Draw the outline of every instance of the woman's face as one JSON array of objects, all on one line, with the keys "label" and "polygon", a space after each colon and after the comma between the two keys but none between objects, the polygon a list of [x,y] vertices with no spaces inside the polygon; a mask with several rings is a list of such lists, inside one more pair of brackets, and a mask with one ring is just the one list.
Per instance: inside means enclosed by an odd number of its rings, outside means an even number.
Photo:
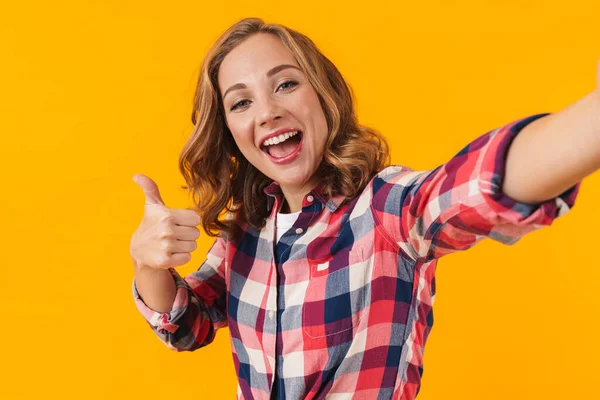
[{"label": "woman's face", "polygon": [[265,175],[279,183],[285,193],[309,192],[317,182],[313,176],[321,161],[328,132],[326,119],[316,92],[301,70],[291,51],[275,35],[258,33],[252,36],[237,46],[224,58],[218,73],[219,88],[223,100],[226,122],[238,147],[247,160]]}]

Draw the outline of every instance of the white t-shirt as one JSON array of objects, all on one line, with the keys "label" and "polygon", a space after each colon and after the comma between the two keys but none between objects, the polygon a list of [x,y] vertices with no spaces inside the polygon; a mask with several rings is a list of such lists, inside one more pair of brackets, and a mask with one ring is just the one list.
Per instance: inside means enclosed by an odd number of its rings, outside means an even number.
[{"label": "white t-shirt", "polygon": [[277,214],[276,223],[276,243],[278,243],[283,234],[291,228],[296,221],[301,211],[297,211],[299,212],[285,214],[279,213]]}]

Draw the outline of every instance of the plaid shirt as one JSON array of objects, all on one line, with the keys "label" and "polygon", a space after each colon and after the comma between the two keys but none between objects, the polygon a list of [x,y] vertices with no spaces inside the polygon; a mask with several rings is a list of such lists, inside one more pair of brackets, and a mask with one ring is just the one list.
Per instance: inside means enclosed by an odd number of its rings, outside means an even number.
[{"label": "plaid shirt", "polygon": [[580,183],[556,198],[537,205],[518,203],[500,192],[507,150],[513,138],[528,123],[547,114],[539,114],[513,122],[477,138],[448,162],[431,171],[416,171],[400,166],[387,167],[374,177],[360,195],[345,204],[342,197],[326,198],[318,186],[304,197],[301,212],[293,227],[275,244],[275,219],[283,199],[278,183],[266,187],[270,211],[265,227],[259,231],[241,224],[241,234],[234,240],[217,239],[200,269],[183,278],[171,269],[178,290],[170,313],[158,313],[148,308],[140,298],[133,283],[133,292],[138,309],[161,340],[175,351],[195,350],[212,342],[219,328],[229,326],[234,365],[238,380],[237,399],[387,399],[410,400],[418,395],[423,369],[424,347],[433,323],[432,307],[435,291],[435,271],[438,258],[456,251],[468,249],[486,237],[510,245],[527,233],[550,224],[574,205]]}]

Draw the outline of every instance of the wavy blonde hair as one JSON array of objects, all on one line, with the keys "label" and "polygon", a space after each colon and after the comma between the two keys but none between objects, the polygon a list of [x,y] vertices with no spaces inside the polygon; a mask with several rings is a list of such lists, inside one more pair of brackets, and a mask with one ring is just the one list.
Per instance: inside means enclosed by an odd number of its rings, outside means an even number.
[{"label": "wavy blonde hair", "polygon": [[[262,190],[273,181],[246,160],[238,148],[225,122],[225,114],[217,79],[220,66],[226,55],[244,40],[257,33],[275,34],[294,55],[300,67],[317,93],[327,122],[328,132],[323,158],[316,172],[325,193],[329,196],[344,195],[349,201],[363,190],[374,175],[389,164],[388,144],[382,135],[367,127],[359,125],[354,111],[352,92],[349,86],[333,63],[319,51],[315,44],[307,36],[279,24],[267,24],[260,18],[247,18],[236,23],[223,33],[210,49],[203,62],[194,96],[192,118],[194,128],[180,155],[179,166],[187,185],[182,187],[192,195],[204,229],[211,236],[217,236],[220,232],[230,236],[234,234],[238,223],[245,222],[257,229],[262,228],[268,215],[266,194]],[[235,218],[226,218],[227,213],[234,214]]]}]

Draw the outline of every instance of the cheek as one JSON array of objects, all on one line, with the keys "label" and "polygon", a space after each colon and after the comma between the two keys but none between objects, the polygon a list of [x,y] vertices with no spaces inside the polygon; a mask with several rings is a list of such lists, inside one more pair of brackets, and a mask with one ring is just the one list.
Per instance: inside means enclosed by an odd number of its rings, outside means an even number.
[{"label": "cheek", "polygon": [[233,134],[234,141],[236,144],[241,153],[247,158],[252,155],[251,154],[251,149],[252,143],[249,139],[247,135]]},{"label": "cheek", "polygon": [[323,110],[316,92],[311,91],[304,94],[300,102],[303,106],[301,110],[301,114],[306,120],[310,121],[314,128],[321,130],[325,124],[325,130],[326,128],[326,123]]},{"label": "cheek", "polygon": [[248,124],[240,119],[228,120],[228,126],[231,133],[236,143],[240,148],[245,143],[252,142],[251,133],[251,129],[248,128]]},{"label": "cheek", "polygon": [[313,93],[311,97],[311,106],[312,112],[316,119],[317,117],[319,122],[315,123],[320,127],[324,124],[326,124],[325,119],[324,112],[317,94],[318,93],[314,92]]},{"label": "cheek", "polygon": [[328,130],[327,123],[324,112],[318,97],[316,93],[311,99],[311,104],[309,112],[313,121],[314,128],[316,129],[316,132],[319,136],[320,141],[325,142],[327,136]]}]

